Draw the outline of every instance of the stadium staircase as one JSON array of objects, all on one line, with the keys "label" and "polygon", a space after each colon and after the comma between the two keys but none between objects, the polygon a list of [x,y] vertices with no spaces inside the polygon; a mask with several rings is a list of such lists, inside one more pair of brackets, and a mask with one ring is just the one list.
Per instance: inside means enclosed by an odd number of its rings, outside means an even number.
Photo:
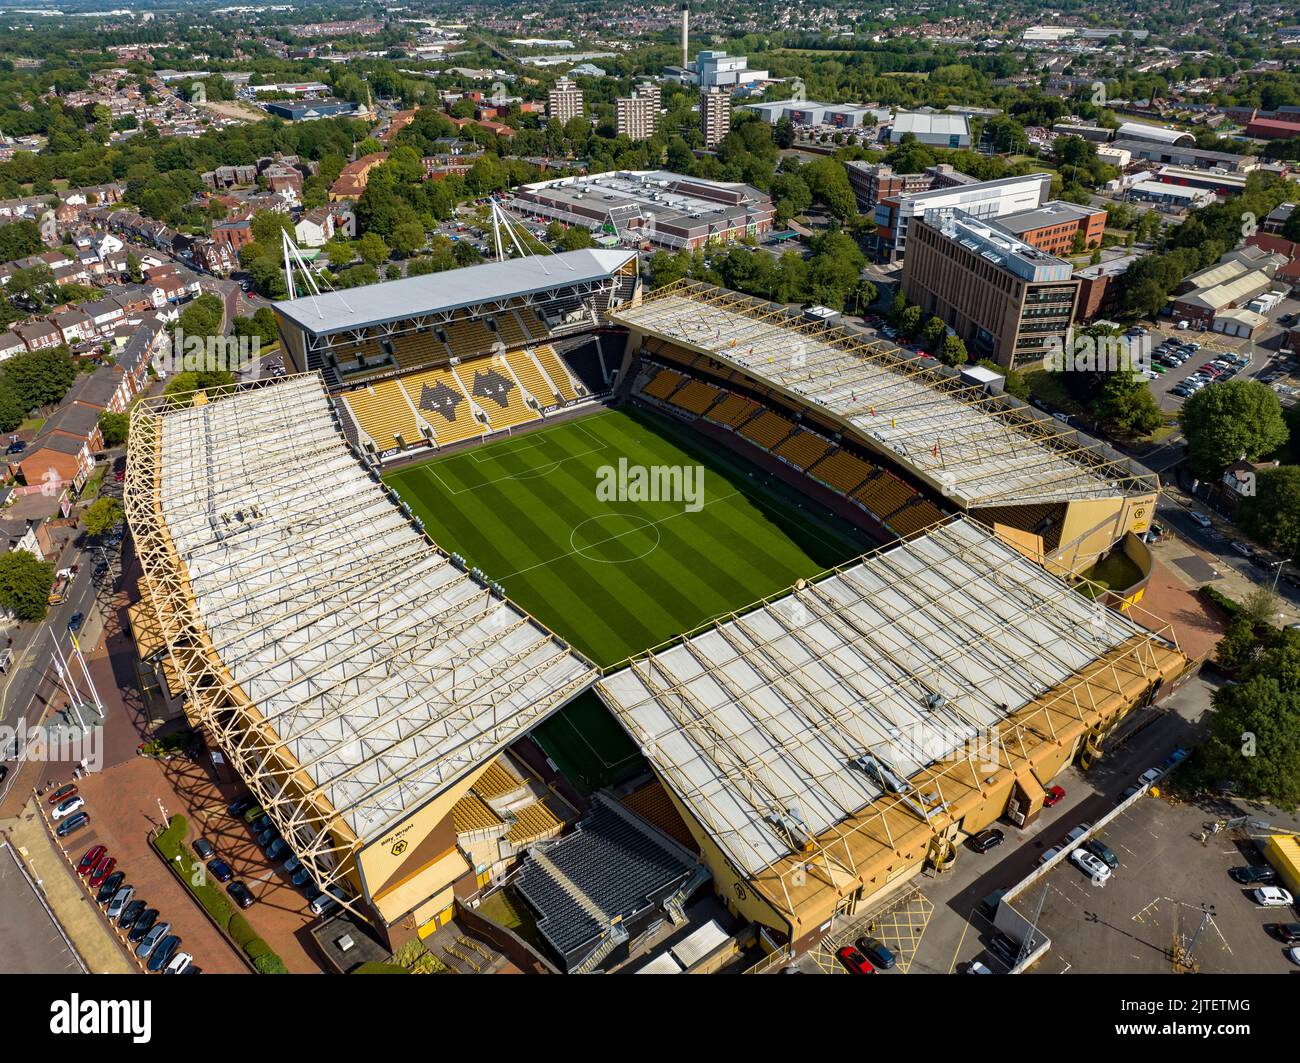
[{"label": "stadium staircase", "polygon": [[628,941],[629,935],[622,922],[610,924],[595,949],[578,964],[570,969],[569,973],[578,975],[594,973],[602,962],[621,945]]},{"label": "stadium staircase", "polygon": [[705,864],[699,863],[695,867],[691,875],[678,890],[665,899],[663,907],[673,925],[680,926],[686,922],[684,907],[694,893],[712,879],[712,873]]}]

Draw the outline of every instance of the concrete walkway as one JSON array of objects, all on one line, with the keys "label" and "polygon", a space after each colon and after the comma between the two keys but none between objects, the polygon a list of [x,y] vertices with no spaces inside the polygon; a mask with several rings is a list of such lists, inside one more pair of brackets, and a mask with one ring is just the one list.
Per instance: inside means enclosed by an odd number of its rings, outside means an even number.
[{"label": "concrete walkway", "polygon": [[0,824],[33,879],[38,885],[55,917],[92,973],[137,974],[135,965],[130,963],[89,897],[77,881],[74,871],[64,856],[52,844],[32,799],[17,818]]}]

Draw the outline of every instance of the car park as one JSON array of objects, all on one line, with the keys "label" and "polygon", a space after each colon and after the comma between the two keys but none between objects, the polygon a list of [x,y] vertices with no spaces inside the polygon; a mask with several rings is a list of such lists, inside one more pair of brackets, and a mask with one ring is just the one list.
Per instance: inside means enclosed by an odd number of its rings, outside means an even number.
[{"label": "car park", "polygon": [[1049,808],[1053,807],[1066,797],[1066,792],[1064,788],[1058,785],[1054,785],[1047,788],[1044,800],[1044,807]]},{"label": "car park", "polygon": [[991,828],[979,832],[971,837],[970,842],[971,848],[978,853],[985,853],[1002,843],[1005,837],[1003,832],[995,828]]},{"label": "car park", "polygon": [[873,974],[874,969],[866,958],[852,946],[844,946],[837,950],[836,955],[840,962],[850,974],[860,975]]},{"label": "car park", "polygon": [[98,904],[102,905],[109,901],[123,884],[125,877],[125,871],[115,871],[107,877],[99,887],[96,894],[96,900]]},{"label": "car park", "polygon": [[106,910],[106,916],[111,922],[120,918],[128,904],[130,904],[134,893],[134,888],[130,886],[124,886],[115,893]]},{"label": "car park", "polygon": [[130,928],[128,935],[128,942],[138,942],[149,932],[156,923],[159,913],[158,909],[150,908],[145,908],[138,916]]},{"label": "car park", "polygon": [[1292,895],[1286,890],[1280,887],[1271,885],[1257,888],[1252,891],[1252,896],[1258,905],[1265,907],[1283,907],[1290,906],[1293,902]]},{"label": "car park", "polygon": [[118,920],[118,927],[123,930],[128,930],[136,921],[145,910],[146,904],[143,899],[132,899],[123,909]]},{"label": "car park", "polygon": [[102,845],[94,845],[84,854],[77,866],[78,875],[85,876],[92,872],[107,853],[106,847]]},{"label": "car park", "polygon": [[77,812],[59,825],[55,833],[60,837],[66,838],[88,824],[90,820],[89,814],[85,812]]},{"label": "car park", "polygon": [[170,929],[170,923],[166,922],[153,924],[140,939],[134,954],[141,959],[146,959],[168,933]]},{"label": "car park", "polygon": [[1072,851],[1069,859],[1095,881],[1101,883],[1107,882],[1111,875],[1111,869],[1100,859],[1084,848],[1079,848]]},{"label": "car park", "polygon": [[895,966],[895,958],[892,952],[880,941],[873,937],[861,937],[854,942],[856,950],[863,955],[874,968],[881,970],[888,970]]},{"label": "car park", "polygon": [[65,818],[69,816],[83,808],[85,804],[84,798],[80,795],[76,795],[62,802],[53,809],[52,814],[53,819],[57,820]]}]

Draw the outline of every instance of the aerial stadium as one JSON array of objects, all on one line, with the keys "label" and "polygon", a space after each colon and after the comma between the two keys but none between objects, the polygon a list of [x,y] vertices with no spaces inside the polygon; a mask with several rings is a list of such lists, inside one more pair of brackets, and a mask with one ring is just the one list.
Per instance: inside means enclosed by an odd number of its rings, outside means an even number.
[{"label": "aerial stadium", "polygon": [[[1083,594],[1079,573],[1149,523],[1160,484],[1151,472],[985,385],[852,331],[806,320],[800,312],[687,281],[646,295],[631,252],[587,251],[510,260],[275,304],[288,376],[192,396],[151,399],[133,411],[125,500],[142,567],[141,594],[192,723],[222,750],[317,882],[396,945],[505,894],[528,913],[535,947],[557,971],[616,970],[646,929],[688,921],[687,908],[704,896],[774,954],[808,949],[828,920],[876,902],[926,869],[951,867],[959,839],[1003,817],[1030,824],[1054,775],[1076,758],[1092,759],[1117,721],[1163,694],[1188,665],[1167,626]],[[696,470],[700,495],[597,489],[609,469]]]}]

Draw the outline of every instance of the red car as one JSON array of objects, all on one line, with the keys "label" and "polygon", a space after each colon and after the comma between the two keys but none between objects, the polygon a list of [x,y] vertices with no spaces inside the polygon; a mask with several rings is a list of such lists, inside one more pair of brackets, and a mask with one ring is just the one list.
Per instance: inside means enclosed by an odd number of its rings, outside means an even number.
[{"label": "red car", "polygon": [[82,876],[89,874],[106,854],[106,847],[102,845],[96,845],[89,849],[83,856],[77,866],[78,874]]},{"label": "red car", "polygon": [[853,946],[845,946],[837,950],[836,956],[850,974],[862,975],[875,974],[874,969],[868,960]]},{"label": "red car", "polygon": [[76,795],[78,790],[75,784],[69,783],[57,789],[49,796],[48,800],[51,805],[56,805],[69,798]]},{"label": "red car", "polygon": [[1044,803],[1044,808],[1051,808],[1060,802],[1066,795],[1064,788],[1058,785],[1054,785],[1047,789]]},{"label": "red car", "polygon": [[110,856],[105,856],[96,866],[88,878],[89,885],[93,888],[98,888],[113,871],[116,865],[116,859]]}]

